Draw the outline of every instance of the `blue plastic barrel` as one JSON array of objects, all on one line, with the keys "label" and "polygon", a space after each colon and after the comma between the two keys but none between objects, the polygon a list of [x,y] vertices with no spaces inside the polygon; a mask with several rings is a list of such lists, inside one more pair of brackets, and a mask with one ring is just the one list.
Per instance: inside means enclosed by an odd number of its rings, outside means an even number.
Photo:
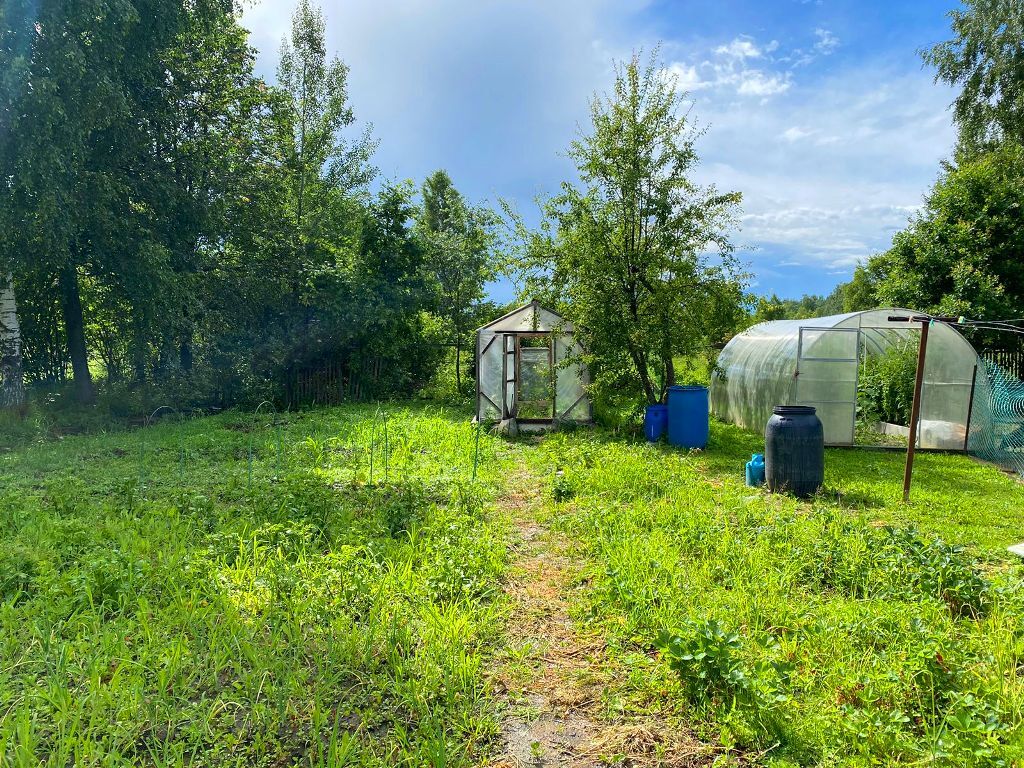
[{"label": "blue plastic barrel", "polygon": [[661,439],[665,433],[667,425],[668,415],[668,406],[663,404],[647,405],[645,413],[644,425],[645,435],[648,441],[655,442]]},{"label": "blue plastic barrel", "polygon": [[689,448],[704,448],[708,442],[709,432],[709,397],[708,388],[703,386],[670,386],[668,392],[668,441],[673,445]]}]

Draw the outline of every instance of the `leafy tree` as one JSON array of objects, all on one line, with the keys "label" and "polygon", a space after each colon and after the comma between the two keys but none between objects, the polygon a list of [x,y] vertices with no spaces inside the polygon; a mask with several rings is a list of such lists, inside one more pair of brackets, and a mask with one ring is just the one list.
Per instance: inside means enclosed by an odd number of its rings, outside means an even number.
[{"label": "leafy tree", "polygon": [[698,160],[694,144],[697,134],[689,121],[677,83],[652,61],[645,64],[637,57],[616,66],[612,93],[591,103],[592,131],[573,142],[569,154],[578,167],[581,184],[563,183],[563,192],[546,206],[551,223],[524,240],[520,270],[527,289],[544,284],[575,325],[590,368],[595,398],[608,404],[658,403],[675,380],[674,357],[697,353],[734,328],[742,313],[742,281],[733,256],[733,248],[725,232],[734,220],[741,195],[698,186],[691,177]]},{"label": "leafy tree", "polygon": [[[15,392],[19,359],[28,381],[61,385],[71,373],[76,398],[87,403],[95,398],[91,371],[101,366],[106,389],[143,404],[150,388],[191,393],[185,399],[198,404],[277,396],[296,367],[339,362],[353,371],[368,365],[381,389],[412,388],[428,379],[438,352],[423,341],[447,277],[442,258],[476,259],[489,245],[489,221],[462,203],[459,221],[434,228],[459,246],[438,251],[429,270],[410,184],[386,184],[375,198],[370,193],[372,141],[368,131],[353,138],[346,65],[326,52],[324,15],[302,0],[282,52],[277,86],[253,75],[254,54],[233,0],[10,0],[0,5],[0,370],[6,400]],[[23,344],[15,343],[15,317]]]},{"label": "leafy tree", "polygon": [[896,235],[890,250],[872,259],[866,267],[877,298],[882,305],[906,306],[936,313],[982,318],[1017,317],[1024,314],[1024,230],[1020,225],[1024,204],[1024,147],[1007,142],[995,150],[970,161],[947,168],[926,201],[925,209],[915,218],[908,229]]},{"label": "leafy tree", "polygon": [[1024,4],[1019,0],[965,0],[964,7],[949,12],[954,37],[921,53],[925,61],[936,68],[936,80],[962,87],[954,103],[954,116],[960,132],[961,147],[969,153],[991,147],[1004,140],[1024,142],[1024,14]]},{"label": "leafy tree", "polygon": [[[4,13],[12,14],[2,50],[7,78],[4,107],[6,129],[0,137],[0,166],[7,181],[0,255],[25,289],[27,314],[44,319],[56,295],[62,327],[58,335],[47,329],[46,337],[64,339],[79,401],[89,402],[94,395],[90,367],[98,346],[109,376],[120,375],[129,356],[136,380],[176,358],[188,368],[196,317],[202,313],[202,272],[209,269],[210,244],[218,242],[223,230],[221,219],[239,176],[231,170],[244,166],[234,148],[247,129],[239,125],[251,111],[245,100],[254,98],[251,51],[229,0],[178,2],[91,0],[79,3],[8,4]],[[42,358],[34,351],[27,356],[30,361]]]},{"label": "leafy tree", "polygon": [[456,390],[462,392],[462,351],[468,342],[467,336],[477,318],[477,309],[484,296],[484,285],[494,274],[491,250],[494,240],[495,216],[489,209],[469,207],[444,170],[438,170],[425,181],[422,190],[423,205],[417,226],[426,250],[426,266],[435,283],[435,311],[441,321],[443,338],[455,351],[455,368]]},{"label": "leafy tree", "polygon": [[776,295],[758,297],[754,306],[754,312],[750,319],[751,324],[774,320],[791,319],[804,319],[867,310],[877,306],[874,294],[874,284],[865,267],[862,265],[857,268],[851,281],[838,284],[828,296],[805,295],[799,299],[781,299]]},{"label": "leafy tree", "polygon": [[418,388],[425,384],[437,363],[436,348],[424,343],[426,314],[434,300],[424,268],[426,255],[422,243],[413,231],[418,211],[414,201],[415,190],[410,182],[399,184],[385,183],[365,212],[357,257],[349,273],[348,311],[355,314],[356,326],[359,330],[354,346],[362,356],[371,356],[382,361],[381,384],[390,391]]},{"label": "leafy tree", "polygon": [[836,290],[840,292],[843,312],[851,312],[868,310],[879,306],[876,296],[875,278],[865,264],[859,264],[856,268],[851,281],[838,286]]},{"label": "leafy tree", "polygon": [[5,73],[4,130],[0,136],[0,175],[6,179],[2,250],[6,264],[17,275],[24,269],[43,266],[56,283],[67,346],[79,400],[90,401],[93,396],[80,283],[83,272],[108,273],[115,271],[111,255],[138,238],[139,201],[133,201],[134,187],[145,175],[135,173],[146,147],[145,123],[134,113],[140,99],[167,73],[161,69],[159,53],[174,35],[179,8],[175,4],[140,0],[134,3],[91,0],[75,3],[12,3],[6,6],[2,69]]},{"label": "leafy tree", "polygon": [[300,304],[304,278],[327,259],[324,252],[331,249],[332,224],[337,223],[337,207],[346,194],[362,190],[376,174],[369,161],[375,147],[368,130],[358,139],[349,143],[343,131],[354,123],[355,117],[348,100],[348,67],[336,57],[328,61],[326,49],[326,26],[322,11],[313,8],[307,0],[300,0],[293,17],[290,37],[282,42],[277,79],[283,98],[280,144],[285,182],[288,190],[290,285],[293,300]]}]

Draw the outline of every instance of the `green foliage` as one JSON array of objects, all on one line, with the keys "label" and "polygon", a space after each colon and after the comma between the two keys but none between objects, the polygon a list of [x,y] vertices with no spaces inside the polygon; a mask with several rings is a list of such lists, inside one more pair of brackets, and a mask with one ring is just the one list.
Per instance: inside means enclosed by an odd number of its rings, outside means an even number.
[{"label": "green foliage", "polygon": [[422,188],[422,206],[417,223],[417,231],[425,251],[425,264],[433,297],[432,308],[438,320],[436,331],[441,343],[453,348],[455,352],[453,369],[455,382],[452,392],[462,396],[464,392],[463,364],[464,350],[471,346],[471,331],[483,324],[480,311],[491,306],[483,301],[485,283],[495,276],[493,248],[495,244],[497,217],[488,208],[468,206],[444,170],[438,170],[426,179]]},{"label": "green foliage", "polygon": [[[546,521],[570,543],[583,589],[569,589],[571,614],[601,647],[603,694],[618,719],[639,715],[679,724],[738,759],[770,749],[780,765],[930,761],[938,765],[1009,765],[1018,759],[1024,695],[1015,681],[1020,657],[1021,568],[1001,554],[1024,524],[1024,489],[996,470],[959,456],[919,455],[912,504],[901,504],[902,455],[829,450],[825,491],[808,503],[745,488],[741,468],[760,438],[714,423],[707,451],[688,454],[591,430],[555,433],[537,441],[508,442],[483,434],[478,482],[470,482],[476,435],[464,411],[389,406],[389,445],[376,440],[372,483],[368,453],[380,426],[372,407],[350,407],[279,416],[284,453],[279,467],[274,428],[244,412],[158,425],[142,431],[50,438],[0,453],[0,629],[0,660],[8,678],[0,690],[0,747],[5,759],[66,764],[77,754],[179,764],[200,750],[207,765],[286,761],[332,766],[343,752],[353,765],[427,764],[472,765],[487,757],[498,728],[496,691],[488,684],[487,658],[508,652],[501,634],[510,533],[492,503],[516,475],[533,474]],[[247,478],[249,442],[255,453],[252,485]]]},{"label": "green foliage", "polygon": [[926,201],[925,207],[906,230],[897,234],[890,250],[870,260],[867,266],[880,304],[888,306],[905,306],[934,313],[977,318],[1019,317],[1024,311],[1024,269],[1019,257],[1024,241],[1019,221],[1024,202],[1024,147],[1008,142],[987,155],[947,168]]},{"label": "green foliage", "polygon": [[953,37],[922,52],[923,60],[936,69],[936,80],[961,88],[953,104],[955,118],[959,131],[961,150],[970,153],[989,149],[1003,141],[1024,142],[1024,47],[1020,44],[1024,36],[1024,7],[1016,0],[967,0],[963,7],[949,11]]},{"label": "green foliage", "polygon": [[909,426],[918,356],[918,340],[914,337],[887,348],[882,354],[867,354],[858,382],[858,418],[863,421],[880,421]]},{"label": "green foliage", "polygon": [[864,271],[858,268],[852,281],[838,284],[828,296],[805,295],[799,299],[781,299],[774,294],[768,297],[758,297],[751,320],[751,324],[767,321],[789,319],[804,319],[867,310],[876,306],[872,289],[864,283]]},{"label": "green foliage", "polygon": [[[749,667],[744,658],[744,650],[740,635],[723,629],[716,620],[703,622],[689,621],[682,634],[661,632],[655,643],[661,648],[670,668],[678,674],[682,682],[699,701],[717,702],[732,707],[738,706],[768,710],[785,701],[787,697],[783,690],[793,666],[780,661],[763,661],[755,668]],[[769,637],[766,643],[774,654],[781,652],[781,644]]]},{"label": "green foliage", "polygon": [[952,106],[960,135],[956,164],[945,166],[922,211],[906,230],[897,234],[890,249],[859,268],[854,278],[869,286],[881,305],[904,306],[940,314],[986,319],[1021,316],[1024,305],[1024,275],[1019,257],[1022,245],[1019,223],[1024,197],[1024,47],[1024,6],[1013,0],[968,0],[964,7],[950,12],[953,38],[922,52],[925,62],[936,68],[936,79],[961,88]]},{"label": "green foliage", "polygon": [[[203,407],[272,400],[297,402],[292,386],[299,371],[340,366],[345,387],[366,397],[413,392],[427,383],[441,358],[424,316],[439,302],[436,265],[425,260],[438,254],[412,228],[418,213],[411,184],[385,184],[371,197],[373,141],[368,132],[356,133],[346,65],[327,51],[324,15],[305,0],[297,5],[273,85],[254,74],[255,52],[239,22],[240,5],[229,2],[93,1],[83,4],[9,2],[4,7],[0,64],[3,81],[0,171],[7,180],[0,209],[0,273],[12,270],[22,321],[23,370],[30,384],[61,385],[71,376],[76,400],[94,403],[98,376],[101,405],[124,412],[146,398]],[[465,234],[477,254],[488,247],[488,212],[466,208],[474,224]]]},{"label": "green foliage", "polygon": [[569,153],[579,172],[581,185],[563,184],[563,193],[545,205],[546,220],[538,231],[530,232],[515,218],[522,246],[515,266],[525,294],[545,300],[572,321],[591,375],[591,391],[597,409],[631,410],[663,399],[667,387],[675,382],[674,358],[699,353],[734,329],[742,310],[741,278],[726,231],[734,221],[740,194],[696,186],[692,177],[698,159],[695,147],[697,134],[682,103],[685,95],[653,60],[645,65],[638,56],[616,67],[615,83],[608,98],[594,98],[591,109],[592,131],[572,144]]}]

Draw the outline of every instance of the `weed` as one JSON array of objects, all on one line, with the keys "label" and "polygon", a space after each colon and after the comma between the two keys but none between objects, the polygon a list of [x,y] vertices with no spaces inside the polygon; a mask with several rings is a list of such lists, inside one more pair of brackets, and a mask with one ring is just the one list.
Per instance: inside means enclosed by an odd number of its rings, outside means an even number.
[{"label": "weed", "polygon": [[30,597],[36,589],[36,583],[42,567],[39,554],[21,544],[12,542],[0,549],[0,600],[18,603]]},{"label": "weed", "polygon": [[[146,430],[145,486],[138,486],[141,432],[18,439],[0,455],[0,670],[0,762],[16,764],[391,765],[472,765],[494,750],[497,708],[484,667],[500,638],[510,533],[491,508],[512,469],[531,471],[544,491],[540,514],[569,542],[582,570],[570,612],[604,642],[609,669],[600,670],[616,717],[648,716],[687,725],[725,750],[718,764],[774,761],[774,765],[859,764],[1010,765],[1020,761],[1024,707],[1021,568],[1000,554],[1024,526],[1024,487],[961,457],[922,454],[916,467],[914,504],[900,505],[901,456],[833,450],[827,453],[827,493],[807,503],[745,489],[741,469],[760,438],[714,423],[707,452],[689,455],[598,430],[551,434],[539,441],[506,441],[482,434],[477,480],[471,481],[477,437],[466,412],[390,407],[388,472],[368,472],[375,408],[350,406],[281,417],[281,459],[275,438],[255,443],[249,480],[250,415],[227,414],[189,423],[161,423]],[[505,653],[528,675],[533,667],[511,617]]]}]

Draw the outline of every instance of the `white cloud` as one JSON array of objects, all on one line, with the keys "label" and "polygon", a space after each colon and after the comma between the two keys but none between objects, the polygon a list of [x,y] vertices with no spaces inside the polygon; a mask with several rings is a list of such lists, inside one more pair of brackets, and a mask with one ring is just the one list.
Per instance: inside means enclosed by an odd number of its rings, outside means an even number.
[{"label": "white cloud", "polygon": [[835,51],[838,47],[840,43],[840,39],[829,30],[824,28],[817,28],[814,32],[818,39],[814,46],[814,50],[823,55],[828,55]]},{"label": "white cloud", "polygon": [[809,130],[801,128],[797,126],[792,126],[787,129],[781,134],[781,138],[789,142],[796,142],[815,134],[815,130]]},{"label": "white cloud", "polygon": [[[371,122],[380,143],[375,159],[383,178],[423,178],[438,167],[447,168],[462,191],[472,199],[516,197],[528,202],[539,192],[557,189],[557,180],[572,172],[571,163],[561,155],[581,123],[586,123],[590,98],[608,86],[613,54],[620,58],[642,44],[631,38],[631,20],[647,0],[561,0],[555,3],[514,0],[371,0],[324,4],[329,48],[348,64],[351,102],[360,125]],[[282,36],[289,28],[295,0],[247,0],[243,19],[259,52],[258,70],[272,77]]]},{"label": "white cloud", "polygon": [[[682,87],[690,91],[713,88],[731,92],[741,96],[767,98],[784,93],[792,86],[789,72],[772,70],[773,62],[769,55],[780,48],[776,39],[761,47],[753,37],[741,36],[713,49],[713,55],[695,64],[676,61],[668,66],[668,70],[677,76]],[[753,60],[758,60],[759,66],[750,65]]]},{"label": "white cloud", "polygon": [[714,50],[717,55],[724,56],[736,59],[758,58],[762,55],[761,50],[757,47],[752,39],[748,37],[737,37],[727,44],[719,46]]},{"label": "white cloud", "polygon": [[889,246],[893,233],[904,227],[939,171],[939,160],[947,156],[955,137],[947,109],[951,95],[948,89],[933,85],[926,71],[898,72],[883,64],[860,65],[816,82],[815,89],[795,88],[775,99],[755,104],[720,97],[710,90],[696,98],[695,114],[711,127],[697,147],[706,161],[699,174],[703,181],[743,193],[743,214],[736,242],[763,252],[751,258],[756,270],[771,268],[766,254],[784,254],[785,261],[798,261],[809,269],[851,270],[854,264]]},{"label": "white cloud", "polygon": [[677,87],[683,91],[691,92],[703,89],[711,86],[711,83],[702,79],[695,65],[687,65],[676,62],[667,66],[664,71],[668,75],[675,78]]},{"label": "white cloud", "polygon": [[740,94],[766,97],[784,93],[791,87],[788,77],[777,75],[769,75],[757,70],[745,71],[740,77],[737,92]]},{"label": "white cloud", "polygon": [[[900,70],[869,51],[847,66],[838,58],[826,75],[819,67],[823,56],[837,49],[840,40],[823,26],[800,50],[745,35],[701,43],[686,39],[665,41],[666,68],[692,96],[695,118],[709,130],[699,141],[698,181],[743,193],[743,220],[735,242],[761,252],[750,259],[762,283],[776,277],[777,256],[804,267],[790,292],[801,293],[806,276],[844,269],[888,244],[894,231],[903,227],[934,179],[955,138],[947,108],[952,93],[914,66]],[[563,0],[556,2],[509,0],[353,0],[328,6],[329,44],[351,66],[350,91],[358,120],[372,122],[381,141],[376,160],[384,177],[421,179],[437,167],[446,167],[470,199],[507,197],[529,212],[534,195],[555,193],[560,180],[573,177],[573,168],[563,153],[580,126],[587,127],[589,98],[609,86],[611,61],[656,44],[641,13],[647,0]],[[290,0],[258,0],[243,15],[259,51],[260,71],[271,75],[294,2]]]}]

